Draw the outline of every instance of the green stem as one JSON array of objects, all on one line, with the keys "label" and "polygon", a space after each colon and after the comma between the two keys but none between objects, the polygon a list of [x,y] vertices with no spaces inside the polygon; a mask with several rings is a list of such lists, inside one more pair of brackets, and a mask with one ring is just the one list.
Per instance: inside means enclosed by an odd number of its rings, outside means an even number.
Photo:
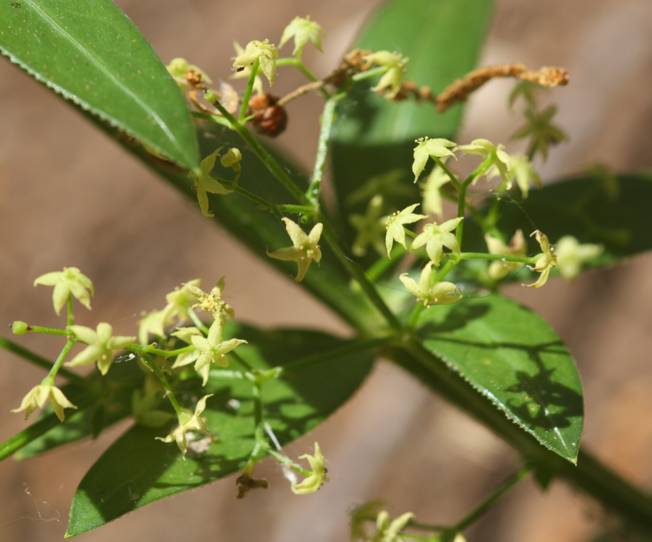
[{"label": "green stem", "polygon": [[26,333],[43,334],[49,335],[66,336],[68,335],[68,331],[66,329],[56,328],[45,326],[33,325],[29,324],[26,330]]},{"label": "green stem", "polygon": [[208,328],[201,320],[197,315],[192,308],[188,309],[188,314],[191,320],[196,327],[205,335],[207,335],[209,330]]},{"label": "green stem", "polygon": [[69,295],[67,300],[66,307],[66,323],[68,328],[74,324],[74,312],[73,299],[71,295]]},{"label": "green stem", "polygon": [[365,273],[367,277],[370,281],[375,282],[382,277],[385,273],[399,262],[408,251],[401,245],[397,245],[392,251],[391,255],[388,257],[384,256],[380,257],[377,261],[368,268]]},{"label": "green stem", "polygon": [[445,172],[450,179],[452,183],[458,190],[462,187],[459,179],[447,166],[444,161],[437,157],[435,157],[435,161],[440,168]]},{"label": "green stem", "polygon": [[157,378],[165,391],[165,395],[168,401],[169,401],[178,417],[186,411],[179,403],[174,392],[172,387],[164,373],[160,369],[155,362],[151,362],[144,356],[140,356],[143,363]]},{"label": "green stem", "polygon": [[192,351],[194,347],[190,345],[172,350],[160,349],[150,345],[143,346],[137,343],[131,343],[126,346],[125,349],[131,351],[141,354],[149,354],[167,358],[173,357]]},{"label": "green stem", "polygon": [[305,195],[311,203],[318,209],[319,203],[322,179],[328,151],[328,147],[332,129],[337,102],[345,95],[341,93],[331,97],[326,100],[321,119],[321,126],[318,143],[316,158],[312,177]]},{"label": "green stem", "polygon": [[537,258],[533,257],[510,255],[505,255],[484,253],[466,252],[459,253],[459,260],[471,260],[473,259],[488,260],[521,263],[528,265],[533,264]]},{"label": "green stem", "polygon": [[374,68],[367,71],[354,74],[351,78],[352,81],[357,82],[361,81],[378,76],[379,75],[383,75],[387,71],[387,67],[380,67]]},{"label": "green stem", "polygon": [[242,102],[239,114],[239,121],[243,122],[247,115],[247,112],[249,108],[249,103],[252,95],[255,82],[256,78],[259,68],[259,60],[256,60],[251,68],[251,69],[246,89],[242,99]]},{"label": "green stem", "polygon": [[[38,367],[49,371],[52,367],[52,362],[45,358],[4,337],[0,337],[0,348],[8,351],[28,361]],[[62,367],[57,374],[71,381],[82,382],[84,378]]]},{"label": "green stem", "polygon": [[531,471],[531,467],[525,466],[514,473],[498,486],[494,492],[490,495],[468,514],[454,525],[450,530],[453,533],[457,533],[462,532],[493,507],[493,506],[500,498],[528,475]]},{"label": "green stem", "polygon": [[49,384],[53,385],[56,377],[62,365],[66,359],[68,355],[77,341],[73,338],[69,338],[64,345],[51,368],[48,374],[43,381],[44,384]]}]

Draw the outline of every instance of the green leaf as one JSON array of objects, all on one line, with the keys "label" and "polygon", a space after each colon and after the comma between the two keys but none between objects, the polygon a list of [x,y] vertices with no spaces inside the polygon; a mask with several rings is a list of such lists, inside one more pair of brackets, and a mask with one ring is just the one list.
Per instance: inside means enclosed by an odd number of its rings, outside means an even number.
[{"label": "green leaf", "polygon": [[[607,265],[652,249],[652,216],[649,203],[652,199],[652,172],[643,172],[609,176],[579,176],[552,183],[531,191],[527,199],[517,201],[506,197],[500,201],[498,229],[508,238],[519,228],[527,235],[535,229],[540,229],[554,242],[565,235],[572,235],[583,243],[596,243],[603,246],[604,253],[592,263],[594,267]],[[479,228],[471,226],[465,234],[464,250],[486,250]],[[530,239],[530,251],[539,250],[535,241]]]},{"label": "green leaf", "polygon": [[[378,190],[370,180],[379,176],[390,174],[383,194],[393,193],[388,203],[394,208],[419,200],[417,189],[411,182],[410,169],[414,139],[424,136],[454,137],[461,119],[462,107],[458,105],[443,114],[437,112],[432,104],[418,104],[410,100],[398,103],[389,101],[358,85],[358,91],[340,103],[333,141],[333,176],[343,217],[352,210],[359,211]],[[356,46],[364,49],[396,51],[409,58],[406,79],[415,81],[420,85],[429,85],[436,94],[475,66],[488,26],[492,4],[491,0],[391,0],[383,5],[373,16],[362,32]]]},{"label": "green leaf", "polygon": [[424,311],[419,321],[419,334],[424,347],[457,373],[472,387],[487,398],[512,421],[535,438],[543,446],[572,462],[576,462],[583,422],[583,408],[581,384],[573,359],[560,339],[547,323],[533,312],[498,294],[484,297],[468,298],[450,306],[434,306]]},{"label": "green leaf", "polygon": [[[57,447],[89,437],[95,438],[105,429],[130,415],[131,411],[131,395],[133,390],[142,385],[143,373],[133,362],[121,362],[119,356],[112,366],[110,372],[104,377],[97,372],[88,377],[82,387],[77,383],[68,384],[62,388],[64,394],[80,407],[79,411],[67,410],[65,423],[59,423],[18,451],[14,456],[18,459],[26,459],[34,457]],[[76,397],[84,397],[84,406],[79,404]],[[50,416],[52,411],[49,407],[42,416]]]},{"label": "green leaf", "polygon": [[189,169],[198,168],[198,154],[195,134],[186,104],[175,83],[146,40],[124,13],[109,0],[93,0],[82,7],[76,0],[15,0],[3,2],[0,8],[0,52],[40,82],[82,110],[97,116],[104,122],[135,138],[146,147]]},{"label": "green leaf", "polygon": [[[66,537],[74,536],[98,527],[122,515],[159,499],[206,484],[235,472],[244,466],[254,444],[254,417],[251,385],[247,381],[212,378],[205,389],[196,386],[184,398],[190,404],[205,393],[215,394],[208,402],[206,414],[208,427],[218,438],[204,455],[190,455],[184,460],[174,444],[164,444],[154,438],[165,435],[169,428],[157,430],[134,426],[112,445],[83,478],[73,500]],[[279,380],[271,381],[263,386],[265,417],[283,444],[296,439],[316,426],[347,400],[363,381],[372,366],[372,350],[354,347],[354,343],[316,332],[286,329],[267,331],[241,326],[231,330],[232,335],[247,339],[250,344],[239,347],[238,352],[247,363],[255,368],[266,368],[290,364],[307,356],[312,356],[311,362],[287,369]],[[328,447],[323,445],[325,453],[328,458]]]}]

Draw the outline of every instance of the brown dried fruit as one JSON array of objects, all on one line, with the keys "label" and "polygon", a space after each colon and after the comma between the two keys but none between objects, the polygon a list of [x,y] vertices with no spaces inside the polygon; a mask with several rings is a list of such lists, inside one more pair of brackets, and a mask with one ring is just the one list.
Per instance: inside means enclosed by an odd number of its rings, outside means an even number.
[{"label": "brown dried fruit", "polygon": [[288,119],[286,110],[278,104],[278,98],[270,94],[258,95],[252,97],[249,102],[249,106],[250,110],[254,115],[252,122],[259,133],[272,137],[276,137],[286,129]]}]

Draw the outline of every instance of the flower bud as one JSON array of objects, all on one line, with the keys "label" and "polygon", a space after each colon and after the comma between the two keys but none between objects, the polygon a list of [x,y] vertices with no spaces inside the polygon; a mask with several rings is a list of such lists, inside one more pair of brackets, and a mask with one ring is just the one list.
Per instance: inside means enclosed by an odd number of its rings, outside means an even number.
[{"label": "flower bud", "polygon": [[16,335],[21,335],[26,334],[30,331],[30,327],[26,322],[22,321],[14,321],[11,326],[12,333]]}]

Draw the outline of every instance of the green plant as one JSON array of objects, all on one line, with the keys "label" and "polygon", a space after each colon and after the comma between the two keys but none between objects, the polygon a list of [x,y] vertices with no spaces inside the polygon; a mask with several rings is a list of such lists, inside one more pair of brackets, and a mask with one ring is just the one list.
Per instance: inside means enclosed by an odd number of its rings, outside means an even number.
[{"label": "green plant", "polygon": [[[5,338],[2,346],[50,370],[46,378],[27,395],[19,410],[30,413],[50,401],[53,410],[0,446],[0,455],[33,456],[49,448],[98,433],[116,421],[131,416],[135,425],[116,441],[82,480],[72,506],[68,535],[79,534],[155,500],[238,472],[238,496],[267,484],[253,475],[256,463],[268,454],[280,462],[296,494],[315,492],[328,477],[319,445],[300,462],[286,456],[281,446],[319,424],[360,386],[379,354],[391,359],[496,432],[520,452],[525,464],[482,505],[454,526],[428,526],[407,514],[393,521],[378,507],[366,507],[353,514],[358,537],[449,539],[457,536],[505,490],[532,471],[544,487],[552,478],[564,478],[634,524],[649,528],[652,516],[651,500],[578,448],[583,421],[581,389],[574,362],[559,338],[541,318],[498,293],[501,283],[518,279],[540,288],[554,272],[571,278],[584,266],[604,266],[650,248],[642,202],[650,190],[650,174],[596,175],[529,189],[538,179],[531,162],[565,137],[553,123],[554,109],[538,110],[538,87],[565,84],[567,75],[560,69],[529,70],[517,64],[472,70],[490,11],[490,1],[416,0],[388,2],[368,25],[357,46],[331,74],[319,79],[301,60],[305,45],[321,46],[319,28],[312,20],[294,19],[283,34],[281,44],[294,40],[293,57],[278,58],[278,47],[267,41],[253,41],[237,53],[233,69],[247,81],[241,96],[228,86],[213,90],[210,78],[199,68],[177,58],[165,68],[126,17],[109,2],[95,1],[89,17],[79,20],[75,3],[23,0],[3,8],[0,47],[9,58],[77,106],[85,115],[189,197],[197,199],[202,214],[216,219],[266,261],[295,278],[354,328],[358,336],[345,340],[319,332],[294,329],[263,331],[234,321],[220,282],[207,292],[191,280],[168,294],[165,307],[144,315],[137,337],[113,337],[110,324],[100,323],[95,330],[74,324],[74,299],[89,307],[93,283],[74,267],[43,275],[36,282],[52,288],[56,313],[66,308],[66,325],[54,329],[15,321],[14,334],[41,333],[59,336],[65,345],[53,364]],[[528,139],[527,156],[514,155],[482,138],[461,146],[453,141],[461,113],[459,102],[492,77],[512,77],[519,80],[510,102],[523,109],[526,125],[514,135]],[[305,175],[251,129],[273,136],[284,130],[285,104],[311,91],[325,96],[318,150],[312,175]],[[309,81],[280,100],[264,92],[260,74],[271,84],[279,70],[300,70]],[[324,205],[320,187],[330,150],[337,202],[330,208]],[[442,213],[445,198],[457,205],[457,216],[441,223],[431,219],[417,232],[405,227]],[[472,173],[460,177],[451,158],[481,157]],[[96,363],[100,372],[83,378],[61,367],[67,360],[71,366]],[[401,54],[385,50],[388,35]],[[77,342],[88,345],[68,360]],[[365,531],[370,520],[376,521],[376,533]],[[69,381],[55,388],[55,377]],[[32,41],[25,28],[42,38]]]}]

